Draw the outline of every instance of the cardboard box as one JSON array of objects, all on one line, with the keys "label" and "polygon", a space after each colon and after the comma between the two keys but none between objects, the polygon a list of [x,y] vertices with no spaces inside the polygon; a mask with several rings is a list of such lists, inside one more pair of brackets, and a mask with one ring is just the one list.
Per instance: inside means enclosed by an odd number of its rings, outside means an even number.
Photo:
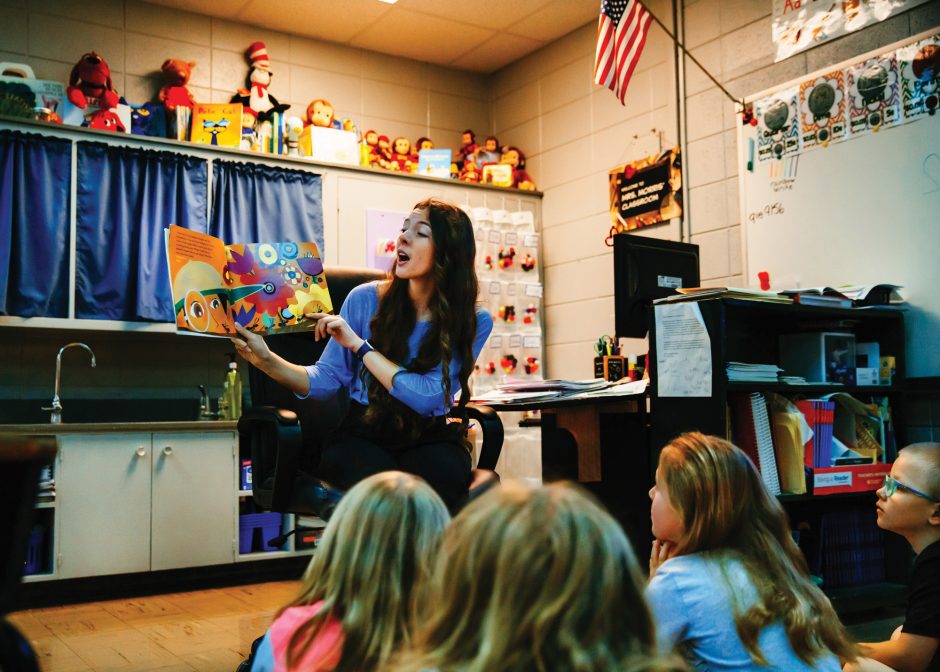
[{"label": "cardboard box", "polygon": [[839,466],[810,470],[810,482],[812,494],[816,496],[854,492],[874,491],[882,487],[885,475],[890,472],[890,465],[882,463]]},{"label": "cardboard box", "polygon": [[360,150],[355,133],[311,125],[304,128],[299,140],[299,147],[302,155],[319,161],[358,166],[360,162]]}]

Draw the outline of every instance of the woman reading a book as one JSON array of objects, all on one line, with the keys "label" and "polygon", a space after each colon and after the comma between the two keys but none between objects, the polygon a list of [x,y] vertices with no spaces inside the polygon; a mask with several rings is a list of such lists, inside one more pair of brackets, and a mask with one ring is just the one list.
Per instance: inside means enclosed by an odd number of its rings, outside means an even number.
[{"label": "woman reading a book", "polygon": [[338,315],[308,314],[318,321],[314,333],[317,340],[332,336],[317,364],[305,367],[288,362],[269,350],[262,337],[236,325],[240,337],[232,337],[239,355],[302,398],[326,398],[346,387],[351,405],[342,425],[324,440],[318,475],[342,490],[376,472],[400,469],[423,477],[452,509],[465,498],[471,481],[470,456],[463,423],[447,423],[445,418],[454,404],[454,395],[459,389],[461,410],[469,398],[468,378],[493,325],[489,313],[477,306],[478,282],[474,269],[475,241],[469,217],[459,208],[430,198],[418,204],[405,220],[397,244],[395,261],[388,280],[361,285],[350,292]]}]

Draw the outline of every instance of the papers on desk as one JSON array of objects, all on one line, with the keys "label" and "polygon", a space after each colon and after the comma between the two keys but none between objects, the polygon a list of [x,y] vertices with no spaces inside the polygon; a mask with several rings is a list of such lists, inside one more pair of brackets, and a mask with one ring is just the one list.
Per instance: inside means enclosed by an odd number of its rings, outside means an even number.
[{"label": "papers on desk", "polygon": [[778,382],[778,374],[784,370],[774,364],[759,364],[728,361],[726,368],[729,382]]},{"label": "papers on desk", "polygon": [[579,381],[553,380],[539,381],[510,381],[490,391],[474,396],[472,402],[484,404],[502,404],[532,402],[552,400],[600,399],[641,394],[647,389],[648,380],[609,382],[602,379],[591,379]]}]

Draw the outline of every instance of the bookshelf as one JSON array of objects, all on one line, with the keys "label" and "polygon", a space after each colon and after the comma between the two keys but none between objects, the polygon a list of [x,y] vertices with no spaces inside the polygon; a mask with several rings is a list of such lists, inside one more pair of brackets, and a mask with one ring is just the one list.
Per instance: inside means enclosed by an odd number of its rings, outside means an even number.
[{"label": "bookshelf", "polygon": [[[905,446],[900,401],[904,388],[905,342],[903,313],[893,308],[837,308],[774,303],[717,297],[697,301],[710,341],[712,365],[711,395],[707,397],[659,397],[656,375],[651,378],[651,459],[655,465],[660,448],[681,432],[696,430],[735,440],[735,426],[728,404],[736,395],[756,392],[780,394],[790,399],[811,398],[843,391],[865,401],[873,397],[887,397],[891,406],[897,447]],[[783,494],[778,498],[787,511],[794,529],[802,535],[801,545],[813,572],[822,574],[823,586],[839,610],[852,611],[903,599],[911,558],[903,539],[874,529],[874,491],[827,495]],[[780,364],[779,335],[801,332],[838,332],[854,334],[857,342],[877,341],[882,354],[896,357],[896,373],[890,386],[816,384],[798,385],[770,382],[728,382],[725,368],[729,361],[768,364]],[[864,547],[870,565],[864,576],[839,575],[833,564],[835,553],[850,553],[854,543]],[[846,521],[858,521],[857,536],[837,537],[834,530],[846,529]],[[650,324],[650,362],[656,363],[656,324]],[[813,547],[812,535],[825,536],[828,542],[820,546],[830,552]]]}]

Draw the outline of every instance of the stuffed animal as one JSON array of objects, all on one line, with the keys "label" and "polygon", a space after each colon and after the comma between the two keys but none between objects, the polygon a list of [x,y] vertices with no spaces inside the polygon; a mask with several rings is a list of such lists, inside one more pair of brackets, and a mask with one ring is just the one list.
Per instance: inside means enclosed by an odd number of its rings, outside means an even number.
[{"label": "stuffed animal", "polygon": [[392,156],[391,161],[398,166],[393,169],[405,172],[414,172],[417,167],[417,163],[411,151],[411,143],[406,137],[396,137],[392,145]]},{"label": "stuffed animal", "polygon": [[457,161],[456,161],[458,169],[462,168],[465,162],[469,159],[475,160],[474,156],[479,146],[475,140],[475,135],[472,130],[468,129],[462,133],[462,145],[458,152]]},{"label": "stuffed animal", "polygon": [[504,149],[500,159],[500,163],[512,166],[512,187],[525,190],[536,190],[535,185],[531,177],[525,170],[525,155],[517,148],[513,146],[509,146]]},{"label": "stuffed animal", "polygon": [[101,130],[105,130],[124,133],[126,129],[117,114],[108,109],[101,109],[92,114],[88,122],[88,128]]},{"label": "stuffed animal", "polygon": [[148,102],[141,105],[131,105],[131,133],[135,135],[141,135],[167,138],[167,132],[166,115],[164,111],[163,106],[159,103]]},{"label": "stuffed animal", "polygon": [[301,156],[301,152],[299,146],[299,142],[304,126],[303,121],[298,117],[294,116],[290,116],[285,119],[285,134],[287,150],[287,155],[292,156]]},{"label": "stuffed animal", "polygon": [[168,111],[172,112],[179,106],[192,108],[196,99],[187,86],[196,63],[174,59],[167,59],[161,67],[164,80],[164,84],[159,93],[159,99],[164,105]]},{"label": "stuffed animal", "polygon": [[250,65],[250,69],[247,81],[247,88],[239,89],[230,101],[242,103],[244,112],[255,117],[260,121],[271,120],[271,116],[275,113],[282,113],[290,108],[290,104],[280,104],[274,96],[270,95],[268,91],[273,75],[270,69],[270,63],[266,47],[263,42],[258,41],[251,44],[246,53]]},{"label": "stuffed animal", "polygon": [[118,105],[118,95],[113,88],[109,68],[105,60],[95,52],[90,52],[83,55],[79,62],[72,69],[69,79],[69,85],[66,90],[68,99],[78,108],[84,109],[88,103],[89,98],[98,99],[98,106],[103,109],[108,109]]}]

